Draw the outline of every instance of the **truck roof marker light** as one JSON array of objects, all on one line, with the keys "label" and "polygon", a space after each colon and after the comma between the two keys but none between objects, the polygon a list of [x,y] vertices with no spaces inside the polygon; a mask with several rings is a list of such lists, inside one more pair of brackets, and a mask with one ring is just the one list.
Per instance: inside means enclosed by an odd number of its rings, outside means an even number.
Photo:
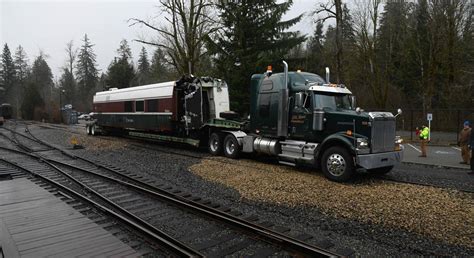
[{"label": "truck roof marker light", "polygon": [[352,131],[351,130],[347,130],[346,133],[348,136],[352,136]]},{"label": "truck roof marker light", "polygon": [[267,76],[270,76],[272,73],[272,66],[270,65],[268,66],[267,67],[267,71],[266,72]]}]

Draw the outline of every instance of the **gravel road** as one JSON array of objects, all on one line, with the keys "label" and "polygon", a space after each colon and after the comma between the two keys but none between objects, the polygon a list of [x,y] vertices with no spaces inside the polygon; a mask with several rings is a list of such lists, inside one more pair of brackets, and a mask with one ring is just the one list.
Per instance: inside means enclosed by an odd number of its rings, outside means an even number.
[{"label": "gravel road", "polygon": [[[307,233],[318,239],[328,239],[339,247],[347,247],[354,250],[358,256],[445,255],[474,256],[472,222],[459,221],[460,227],[467,227],[466,232],[472,232],[460,242],[455,244],[448,240],[440,240],[435,234],[425,234],[402,227],[392,226],[396,222],[388,223],[376,223],[361,217],[345,216],[336,210],[329,212],[316,203],[306,202],[297,203],[291,202],[278,202],[264,198],[252,198],[243,193],[241,188],[229,184],[224,180],[214,180],[205,173],[197,173],[195,168],[204,168],[212,159],[206,153],[187,146],[176,147],[169,144],[153,144],[160,152],[138,147],[142,143],[132,140],[114,137],[98,138],[82,135],[70,133],[63,129],[32,125],[29,130],[38,138],[54,144],[59,147],[71,149],[70,139],[75,136],[86,149],[74,150],[74,154],[101,161],[156,180],[167,185],[184,190],[196,196],[204,197],[220,204],[242,212],[246,215],[257,215],[261,221],[269,221],[281,226],[290,228],[297,233]],[[456,188],[457,186],[473,187],[473,179],[455,171],[438,168],[402,164],[387,176],[395,178],[402,177],[428,182],[437,182],[440,187]],[[338,189],[354,187],[326,181],[321,175],[301,168],[299,172],[291,172],[292,176],[297,175],[316,177],[325,180],[324,187]],[[473,218],[474,208],[473,195],[462,195],[466,207],[457,207]],[[352,189],[355,210],[364,208],[368,214],[374,214],[370,206],[357,206],[356,200],[361,199],[357,190]],[[424,206],[416,207],[421,215],[436,208],[449,210],[449,207],[433,207],[427,202]],[[266,170],[274,166],[274,161],[263,158],[258,164]],[[206,159],[185,157],[174,154],[165,154],[167,150],[200,156]],[[229,172],[229,168],[217,165],[212,169],[211,173]],[[295,185],[293,192],[304,191],[311,192],[311,186],[305,185],[303,190]],[[246,162],[253,166],[256,161],[244,159],[240,161],[229,160],[229,162]],[[367,179],[362,176],[362,184],[370,184],[371,180],[382,181],[378,179]],[[377,184],[382,194],[387,192],[387,187]],[[453,194],[446,197],[458,197],[458,191],[450,190]],[[254,181],[255,188],[259,188],[260,181]],[[413,185],[424,192],[426,187]],[[330,197],[337,202],[337,194]],[[443,227],[432,230],[444,231]],[[248,169],[243,169],[242,173],[248,173]],[[319,193],[326,193],[323,191],[312,191]],[[388,189],[396,191],[395,187]],[[322,201],[325,196],[320,196]],[[392,209],[388,204],[387,209]],[[403,187],[398,191],[404,191]],[[358,214],[364,213],[359,210]]]}]

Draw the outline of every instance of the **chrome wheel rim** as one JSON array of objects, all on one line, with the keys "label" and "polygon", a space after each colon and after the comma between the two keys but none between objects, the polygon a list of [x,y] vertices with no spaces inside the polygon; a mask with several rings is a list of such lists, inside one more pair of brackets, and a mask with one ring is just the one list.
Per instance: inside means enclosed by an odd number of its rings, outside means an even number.
[{"label": "chrome wheel rim", "polygon": [[227,153],[231,155],[235,152],[235,145],[233,141],[232,140],[228,140],[226,143],[226,144],[225,148]]},{"label": "chrome wheel rim", "polygon": [[328,157],[327,164],[327,169],[330,174],[334,176],[340,176],[344,174],[346,167],[346,163],[344,159],[341,155],[337,153],[333,153]]},{"label": "chrome wheel rim", "polygon": [[95,126],[92,126],[91,129],[91,134],[94,135],[95,135]]},{"label": "chrome wheel rim", "polygon": [[217,137],[213,137],[211,140],[210,145],[211,151],[216,152],[218,150],[219,146],[219,141]]}]

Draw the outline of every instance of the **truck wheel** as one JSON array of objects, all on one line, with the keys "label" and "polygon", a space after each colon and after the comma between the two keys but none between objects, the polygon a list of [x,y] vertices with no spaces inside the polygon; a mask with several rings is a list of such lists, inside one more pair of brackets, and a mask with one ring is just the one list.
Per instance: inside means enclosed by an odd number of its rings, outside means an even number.
[{"label": "truck wheel", "polygon": [[91,125],[90,128],[91,126],[91,135],[96,136],[97,134],[96,128],[95,125]]},{"label": "truck wheel", "polygon": [[86,126],[86,131],[88,135],[91,135],[91,126],[87,125]]},{"label": "truck wheel", "polygon": [[223,149],[224,151],[224,155],[229,158],[237,159],[240,155],[240,146],[237,139],[236,139],[234,135],[230,134],[226,136],[224,140],[224,145]]},{"label": "truck wheel", "polygon": [[223,144],[222,137],[220,134],[216,133],[212,133],[209,139],[208,146],[209,152],[214,155],[218,155],[222,153]]},{"label": "truck wheel", "polygon": [[339,182],[342,182],[350,180],[354,174],[354,168],[352,156],[350,154],[344,147],[335,146],[330,148],[325,151],[322,157],[322,170],[326,177],[331,180]]},{"label": "truck wheel", "polygon": [[371,169],[367,169],[368,172],[374,174],[383,175],[388,173],[392,170],[394,166],[386,166],[388,167],[383,167]]}]

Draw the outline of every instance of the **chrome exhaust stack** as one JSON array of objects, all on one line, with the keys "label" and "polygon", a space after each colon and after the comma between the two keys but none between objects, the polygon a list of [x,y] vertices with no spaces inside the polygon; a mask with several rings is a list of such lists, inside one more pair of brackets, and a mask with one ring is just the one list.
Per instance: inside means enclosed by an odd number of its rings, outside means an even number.
[{"label": "chrome exhaust stack", "polygon": [[288,112],[289,104],[288,100],[289,98],[288,75],[288,64],[284,61],[283,60],[284,70],[284,88],[280,90],[280,99],[278,109],[277,137],[287,137],[288,133]]}]

